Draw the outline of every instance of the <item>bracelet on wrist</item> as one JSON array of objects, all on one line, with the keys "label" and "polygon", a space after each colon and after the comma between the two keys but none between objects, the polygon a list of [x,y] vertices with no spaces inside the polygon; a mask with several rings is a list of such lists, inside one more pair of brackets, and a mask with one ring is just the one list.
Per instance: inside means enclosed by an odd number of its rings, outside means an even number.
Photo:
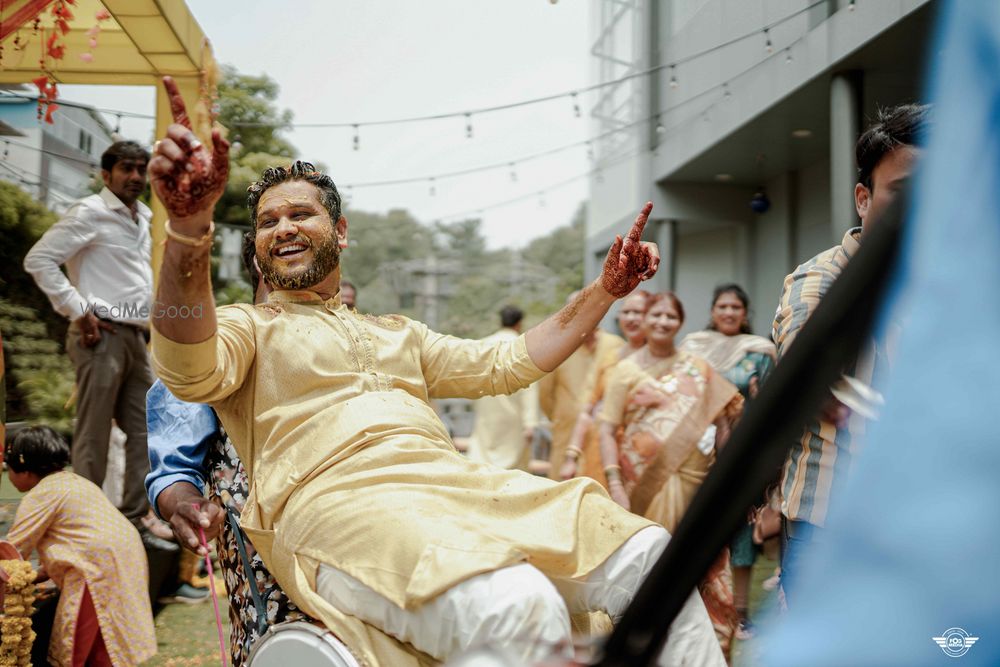
[{"label": "bracelet on wrist", "polygon": [[173,230],[168,219],[164,226],[165,232],[168,238],[187,246],[192,247],[200,247],[213,241],[215,228],[214,221],[211,222],[208,230],[202,237],[194,237],[181,234]]},{"label": "bracelet on wrist", "polygon": [[621,482],[621,467],[618,465],[611,465],[609,466],[605,466],[604,471],[606,477],[610,483],[613,481]]},{"label": "bracelet on wrist", "polygon": [[567,458],[571,458],[575,461],[582,455],[582,451],[580,448],[573,446],[568,446],[566,452]]}]

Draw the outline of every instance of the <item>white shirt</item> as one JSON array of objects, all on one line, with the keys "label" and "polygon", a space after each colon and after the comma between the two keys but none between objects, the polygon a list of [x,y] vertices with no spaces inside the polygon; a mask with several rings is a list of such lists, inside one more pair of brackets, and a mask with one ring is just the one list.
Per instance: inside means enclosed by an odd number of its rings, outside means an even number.
[{"label": "white shirt", "polygon": [[[25,256],[24,267],[48,298],[57,312],[71,320],[81,317],[89,309],[99,317],[148,328],[153,284],[151,263],[150,209],[141,202],[136,202],[136,220],[130,209],[106,187],[100,193],[83,198],[69,210],[64,217],[50,228]],[[58,268],[64,263],[69,278]]]}]

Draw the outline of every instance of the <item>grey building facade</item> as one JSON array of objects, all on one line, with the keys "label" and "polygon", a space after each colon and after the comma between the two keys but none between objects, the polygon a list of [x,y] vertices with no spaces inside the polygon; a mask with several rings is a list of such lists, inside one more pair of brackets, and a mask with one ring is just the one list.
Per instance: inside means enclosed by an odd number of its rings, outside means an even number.
[{"label": "grey building facade", "polygon": [[[644,201],[654,201],[654,212],[643,238],[658,242],[664,262],[649,289],[675,289],[689,314],[682,333],[705,327],[713,286],[726,281],[740,282],[751,295],[753,331],[768,336],[783,279],[797,264],[838,243],[846,230],[859,224],[853,203],[855,141],[879,107],[921,101],[923,73],[937,2],[928,0],[592,0],[593,83],[620,82],[601,87],[591,113],[595,120],[585,263],[588,280],[596,276],[614,235],[625,230]],[[765,213],[751,210],[751,199],[763,195],[770,204]]]}]

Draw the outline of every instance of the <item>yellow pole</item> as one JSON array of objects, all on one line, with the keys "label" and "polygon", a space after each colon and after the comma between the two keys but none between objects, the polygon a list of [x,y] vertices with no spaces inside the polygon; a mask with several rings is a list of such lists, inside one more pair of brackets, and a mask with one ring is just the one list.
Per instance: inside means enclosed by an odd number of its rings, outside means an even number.
[{"label": "yellow pole", "polygon": [[[162,259],[165,236],[164,224],[167,218],[165,206],[154,195],[151,208],[153,213],[152,224],[152,264],[154,279],[154,286],[158,284],[158,277]],[[165,136],[168,127],[173,121],[168,98],[161,83],[157,86],[156,103],[156,122],[155,137],[160,138]],[[193,111],[199,98],[200,86],[198,77],[175,77],[175,80],[190,114],[194,117]],[[195,132],[206,145],[211,145],[210,128],[195,127]]]}]

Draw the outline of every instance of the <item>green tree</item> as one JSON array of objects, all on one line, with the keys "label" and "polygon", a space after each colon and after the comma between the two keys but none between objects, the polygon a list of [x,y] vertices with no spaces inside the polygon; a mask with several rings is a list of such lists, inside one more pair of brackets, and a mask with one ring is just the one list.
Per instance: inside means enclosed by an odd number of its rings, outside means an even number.
[{"label": "green tree", "polygon": [[[265,75],[258,76],[241,74],[232,65],[224,65],[221,82],[218,87],[219,122],[232,131],[231,139],[242,144],[243,153],[263,153],[287,157],[295,154],[295,148],[280,134],[290,128],[293,116],[291,110],[278,110],[275,105],[280,89],[276,81]],[[261,124],[253,126],[238,125],[242,123]]]},{"label": "green tree", "polygon": [[571,292],[583,287],[584,270],[584,246],[586,211],[586,203],[580,206],[569,225],[559,227],[547,235],[533,240],[529,243],[524,252],[525,260],[550,268],[559,278],[559,286],[557,291],[561,294],[563,299]]},{"label": "green tree", "polygon": [[31,420],[48,424],[64,433],[69,433],[73,410],[66,407],[75,379],[74,369],[62,349],[68,322],[53,310],[48,300],[22,268],[24,256],[47,229],[57,221],[57,216],[15,185],[0,180],[0,232],[5,240],[0,246],[0,324],[3,335],[3,349],[7,371],[5,378],[8,421]]},{"label": "green tree", "polygon": [[468,219],[451,223],[435,223],[434,228],[435,251],[442,257],[458,259],[473,265],[480,262],[486,255],[486,239],[482,236],[480,219]]},{"label": "green tree", "polygon": [[407,210],[393,209],[385,215],[352,210],[347,210],[345,214],[349,222],[348,232],[349,246],[342,255],[344,278],[353,281],[362,293],[361,298],[364,303],[364,289],[378,278],[385,264],[430,256],[434,249],[431,230],[419,223]]},{"label": "green tree", "polygon": [[246,206],[246,188],[257,180],[264,169],[270,166],[290,163],[297,151],[281,134],[290,128],[293,115],[290,110],[278,110],[276,102],[280,88],[276,82],[266,75],[257,76],[242,74],[230,65],[225,65],[218,89],[219,123],[230,130],[229,139],[232,145],[230,157],[230,176],[226,189],[215,210],[215,221],[247,227],[249,222]]}]

